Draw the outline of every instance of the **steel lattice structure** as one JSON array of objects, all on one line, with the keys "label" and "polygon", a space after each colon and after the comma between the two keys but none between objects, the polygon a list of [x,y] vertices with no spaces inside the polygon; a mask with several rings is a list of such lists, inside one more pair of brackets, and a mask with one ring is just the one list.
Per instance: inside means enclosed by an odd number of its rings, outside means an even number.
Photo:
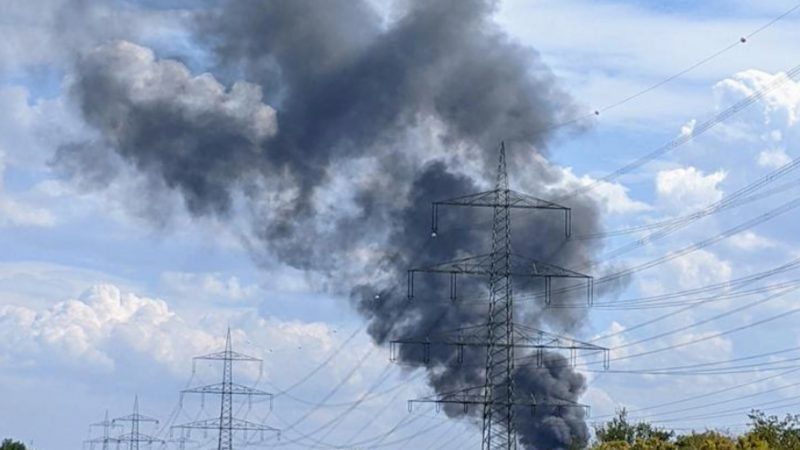
[{"label": "steel lattice structure", "polygon": [[108,409],[106,411],[103,421],[90,424],[90,435],[93,428],[103,428],[102,437],[93,438],[84,441],[84,446],[85,448],[87,443],[90,450],[95,450],[95,445],[100,444],[102,445],[102,450],[109,450],[109,443],[115,443],[117,442],[116,438],[111,437],[111,431],[112,429],[121,427],[121,425],[113,423],[109,417]]},{"label": "steel lattice structure", "polygon": [[125,416],[113,419],[110,426],[116,425],[120,422],[130,422],[130,432],[111,439],[105,442],[106,447],[108,442],[114,442],[118,444],[128,443],[129,450],[140,450],[140,443],[144,443],[151,447],[153,443],[165,444],[165,441],[157,438],[140,432],[140,424],[144,422],[148,422],[156,425],[160,422],[157,419],[139,414],[139,408],[138,397],[136,395],[132,414]]},{"label": "steel lattice structure", "polygon": [[521,407],[589,408],[584,405],[561,399],[536,399],[532,395],[524,396],[514,391],[515,349],[535,352],[539,364],[543,364],[543,351],[548,350],[565,350],[570,352],[570,361],[574,363],[576,352],[583,351],[603,353],[606,367],[608,363],[608,349],[528,327],[515,323],[512,277],[528,277],[544,279],[546,305],[551,302],[551,279],[556,278],[586,280],[588,303],[592,304],[593,290],[592,277],[574,271],[513,254],[511,247],[511,209],[540,209],[562,211],[565,219],[565,235],[569,238],[571,231],[571,210],[564,206],[509,189],[505,147],[501,142],[495,190],[488,191],[432,203],[432,236],[438,234],[438,211],[440,206],[489,207],[493,209],[492,241],[491,253],[409,270],[408,275],[408,300],[414,300],[414,274],[420,272],[445,273],[450,275],[450,299],[457,302],[457,275],[480,275],[488,277],[489,293],[488,321],[483,324],[444,331],[431,335],[391,340],[390,350],[393,360],[398,346],[421,345],[424,350],[423,362],[429,362],[431,345],[457,346],[457,363],[462,362],[464,347],[481,347],[486,349],[484,385],[410,401],[409,408],[416,402],[463,405],[466,412],[470,405],[480,406],[482,410],[482,446],[483,450],[498,449],[516,449],[517,441],[514,419],[515,410]]},{"label": "steel lattice structure", "polygon": [[198,429],[218,431],[218,450],[233,450],[233,438],[235,432],[266,432],[276,432],[280,437],[280,430],[264,425],[237,418],[233,415],[234,396],[245,396],[250,400],[253,396],[269,397],[271,408],[272,394],[261,390],[238,384],[233,381],[233,368],[234,362],[245,362],[262,363],[261,359],[233,351],[231,340],[230,327],[227,331],[225,347],[224,351],[196,357],[193,362],[200,360],[222,361],[222,381],[219,383],[187,389],[181,392],[181,402],[185,394],[215,395],[220,397],[220,412],[218,417],[210,419],[196,421],[175,426],[171,429],[178,429],[185,433]]}]

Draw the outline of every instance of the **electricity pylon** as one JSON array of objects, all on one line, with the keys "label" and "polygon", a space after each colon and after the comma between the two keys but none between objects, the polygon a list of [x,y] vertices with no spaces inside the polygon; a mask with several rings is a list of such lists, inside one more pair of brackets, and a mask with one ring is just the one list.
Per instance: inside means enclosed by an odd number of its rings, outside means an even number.
[{"label": "electricity pylon", "polygon": [[92,438],[84,441],[84,449],[88,443],[89,450],[94,450],[97,444],[102,444],[102,450],[109,450],[109,444],[113,443],[117,443],[117,439],[112,437],[111,436],[111,431],[115,428],[121,427],[121,425],[113,423],[109,418],[108,410],[106,410],[103,421],[90,424],[90,435],[93,428],[102,428],[102,437]]},{"label": "electricity pylon", "polygon": [[589,407],[567,400],[551,398],[537,399],[532,395],[521,395],[515,391],[515,350],[535,351],[538,364],[544,364],[544,350],[569,350],[572,364],[578,351],[601,352],[607,367],[609,349],[534,329],[515,322],[512,283],[512,277],[540,278],[544,280],[544,302],[549,305],[552,298],[551,279],[585,279],[588,304],[592,304],[593,290],[593,277],[567,269],[516,255],[511,250],[511,209],[543,209],[564,212],[566,237],[571,234],[571,210],[564,206],[509,189],[505,148],[501,142],[496,184],[493,190],[436,202],[432,206],[432,237],[438,234],[438,210],[440,206],[488,207],[493,209],[492,246],[491,253],[408,270],[408,300],[414,300],[414,274],[420,272],[442,273],[450,275],[450,300],[457,301],[457,275],[480,275],[488,277],[489,295],[488,323],[443,331],[433,335],[412,337],[393,340],[390,345],[391,355],[396,355],[397,346],[422,345],[424,353],[423,360],[429,362],[431,345],[446,345],[457,346],[457,363],[462,363],[464,347],[486,348],[485,380],[483,385],[410,401],[409,408],[416,402],[463,405],[466,413],[470,405],[480,406],[482,410],[482,449],[516,449],[517,441],[514,419],[515,408],[528,407],[533,410],[537,407]]},{"label": "electricity pylon", "polygon": [[280,430],[264,425],[237,418],[233,415],[234,396],[246,396],[249,402],[255,396],[268,397],[271,404],[272,394],[261,390],[238,384],[233,382],[233,362],[253,362],[262,363],[261,359],[233,351],[232,349],[230,328],[228,328],[225,347],[224,351],[201,356],[195,357],[193,363],[200,360],[222,361],[222,381],[219,383],[187,389],[181,392],[181,402],[185,394],[216,395],[220,397],[220,412],[217,418],[196,421],[171,427],[187,433],[194,429],[211,430],[218,430],[218,450],[232,450],[234,433],[238,431],[245,432],[260,432],[263,438],[263,432],[276,432],[280,437]]},{"label": "electricity pylon", "polygon": [[152,423],[156,425],[159,423],[157,419],[139,414],[138,394],[135,398],[132,414],[125,416],[113,419],[111,425],[116,425],[120,422],[130,422],[130,432],[120,435],[112,440],[118,444],[128,443],[128,450],[140,450],[140,443],[145,443],[152,449],[152,443],[165,444],[165,441],[149,435],[140,432],[140,423]]}]

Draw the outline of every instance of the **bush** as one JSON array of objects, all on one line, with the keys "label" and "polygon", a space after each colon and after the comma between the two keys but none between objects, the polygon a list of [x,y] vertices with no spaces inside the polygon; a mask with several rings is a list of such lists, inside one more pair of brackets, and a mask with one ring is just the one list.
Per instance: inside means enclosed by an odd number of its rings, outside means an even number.
[{"label": "bush", "polygon": [[0,445],[0,450],[27,450],[24,444],[20,442],[14,441],[10,439],[4,439]]}]

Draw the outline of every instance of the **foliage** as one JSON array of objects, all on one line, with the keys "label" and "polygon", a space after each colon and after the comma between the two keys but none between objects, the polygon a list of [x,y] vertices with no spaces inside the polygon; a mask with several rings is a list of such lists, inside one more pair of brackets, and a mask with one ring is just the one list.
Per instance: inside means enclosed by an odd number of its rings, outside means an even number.
[{"label": "foliage", "polygon": [[623,409],[610,421],[595,428],[596,442],[590,449],[595,450],[796,450],[800,449],[800,415],[788,415],[782,419],[775,416],[769,416],[759,411],[753,411],[749,416],[750,421],[748,431],[738,436],[713,430],[677,435],[673,432],[657,428],[646,422],[631,423],[628,418],[627,411]]},{"label": "foliage", "polygon": [[595,432],[598,440],[602,443],[622,442],[633,445],[640,441],[645,442],[655,441],[668,442],[673,436],[673,432],[655,428],[649,423],[643,422],[632,424],[627,420],[627,410],[621,409],[611,421],[602,426],[596,428]]},{"label": "foliage", "polygon": [[0,445],[0,450],[27,450],[24,444],[20,442],[14,441],[10,439],[4,439]]},{"label": "foliage", "polygon": [[784,419],[780,419],[776,416],[766,416],[766,414],[760,411],[753,411],[748,416],[751,422],[748,434],[767,443],[770,449],[782,450],[785,449],[800,449],[800,416],[796,415],[787,415]]},{"label": "foliage", "polygon": [[702,433],[692,433],[688,435],[684,435],[677,437],[675,444],[677,449],[686,450],[738,450],[736,440],[732,438],[715,431],[706,431]]}]

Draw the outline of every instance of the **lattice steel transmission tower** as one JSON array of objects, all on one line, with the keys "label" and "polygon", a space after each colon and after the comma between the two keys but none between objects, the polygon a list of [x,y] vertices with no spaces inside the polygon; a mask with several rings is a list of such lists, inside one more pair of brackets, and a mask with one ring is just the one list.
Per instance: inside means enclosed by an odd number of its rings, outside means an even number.
[{"label": "lattice steel transmission tower", "polygon": [[238,384],[233,381],[233,368],[234,362],[245,362],[258,363],[260,372],[262,360],[257,358],[233,351],[232,349],[230,328],[228,327],[224,351],[193,358],[193,364],[200,360],[222,361],[222,379],[219,383],[187,389],[181,392],[181,403],[185,394],[214,395],[220,397],[220,412],[217,418],[196,421],[171,427],[185,433],[197,429],[218,431],[218,450],[232,450],[234,433],[239,432],[247,433],[252,432],[262,433],[262,441],[264,432],[276,432],[280,438],[280,430],[267,426],[234,417],[233,409],[234,403],[234,396],[245,396],[250,402],[253,397],[265,397],[269,398],[271,409],[272,394],[261,390]]},{"label": "lattice steel transmission tower", "polygon": [[89,425],[90,429],[89,433],[91,434],[92,430],[96,428],[102,428],[102,437],[92,438],[84,441],[84,449],[88,443],[89,450],[94,450],[97,444],[101,445],[102,450],[109,450],[109,444],[113,443],[117,443],[117,439],[112,437],[111,436],[111,431],[115,428],[120,428],[121,425],[113,423],[109,417],[108,409],[106,410],[104,420]]},{"label": "lattice steel transmission tower", "polygon": [[152,423],[156,426],[159,422],[157,419],[139,414],[139,409],[138,394],[135,398],[132,414],[125,416],[113,419],[111,423],[112,426],[119,424],[119,422],[130,422],[130,432],[111,439],[118,444],[127,444],[129,450],[140,450],[140,443],[145,443],[151,448],[153,443],[165,444],[165,441],[149,435],[140,432],[140,423]]},{"label": "lattice steel transmission tower", "polygon": [[483,450],[498,449],[516,449],[517,441],[514,419],[515,410],[524,407],[534,409],[538,407],[588,407],[571,401],[553,398],[537,399],[530,393],[515,392],[515,350],[534,352],[539,365],[544,364],[544,350],[568,351],[573,365],[578,351],[602,352],[606,368],[610,357],[606,348],[545,332],[515,322],[512,283],[514,276],[544,279],[544,301],[549,306],[552,297],[551,279],[585,279],[588,304],[592,304],[593,280],[590,276],[514,254],[511,248],[511,209],[543,209],[563,212],[567,238],[571,232],[571,210],[564,206],[510,190],[508,180],[505,146],[501,142],[496,184],[493,190],[432,203],[432,236],[438,234],[438,210],[440,206],[488,207],[493,209],[492,244],[491,253],[408,270],[408,300],[414,301],[414,273],[426,272],[450,275],[450,299],[457,302],[457,276],[462,275],[479,275],[488,277],[489,299],[487,323],[446,330],[425,336],[417,336],[393,340],[390,344],[390,352],[393,359],[401,346],[422,346],[424,363],[430,361],[431,345],[456,346],[457,363],[463,362],[464,347],[478,347],[486,350],[484,385],[410,401],[409,408],[416,402],[463,405],[465,413],[471,405],[482,407],[482,446]]}]

